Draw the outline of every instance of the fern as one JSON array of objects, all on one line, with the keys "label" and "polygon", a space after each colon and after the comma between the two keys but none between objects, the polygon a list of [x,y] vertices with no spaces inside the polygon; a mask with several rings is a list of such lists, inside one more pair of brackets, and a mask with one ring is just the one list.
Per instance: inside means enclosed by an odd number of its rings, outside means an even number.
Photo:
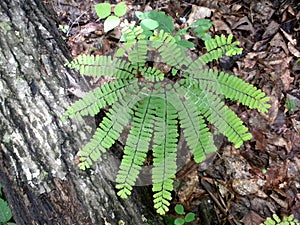
[{"label": "fern", "polygon": [[299,221],[296,219],[295,219],[293,214],[289,216],[284,216],[282,220],[275,214],[273,214],[272,217],[268,217],[264,222],[264,223],[259,224],[262,225],[300,225]]},{"label": "fern", "polygon": [[176,109],[171,105],[169,100],[170,96],[166,95],[166,92],[163,92],[156,100],[156,114],[154,130],[155,131],[153,139],[154,146],[153,147],[153,165],[152,178],[153,182],[154,202],[154,206],[159,214],[165,214],[168,210],[169,205],[170,205],[169,201],[171,200],[171,192],[173,189],[173,180],[175,176],[177,166],[176,163],[177,141],[178,134],[177,117],[178,117]]},{"label": "fern", "polygon": [[[66,65],[85,75],[111,77],[110,82],[95,89],[69,107],[63,116],[62,120],[77,118],[81,119],[85,116],[94,116],[104,107],[110,106],[108,113],[99,125],[90,141],[83,148],[79,153],[80,157],[80,168],[84,170],[91,167],[94,162],[114,144],[122,132],[125,126],[130,125],[130,130],[125,144],[123,158],[116,178],[118,195],[123,198],[128,198],[136,182],[149,150],[152,150],[153,163],[152,178],[154,196],[154,206],[159,214],[165,214],[169,208],[177,166],[176,164],[179,129],[182,129],[185,140],[197,163],[203,162],[206,154],[217,150],[207,123],[212,124],[232,142],[237,148],[252,137],[247,128],[240,119],[224,102],[224,98],[239,102],[246,106],[264,113],[268,111],[269,106],[269,99],[262,91],[231,74],[206,68],[208,63],[219,59],[224,55],[232,56],[240,53],[241,49],[237,47],[238,43],[232,41],[233,37],[218,36],[205,42],[207,52],[194,60],[187,54],[184,49],[172,35],[162,30],[155,30],[152,35],[143,35],[143,29],[131,26],[125,37],[129,40],[121,46],[113,57],[107,56],[90,56],[82,55]],[[150,63],[147,58],[150,50],[159,54],[165,64],[171,67],[171,74],[161,71]],[[131,37],[131,30],[135,34]]]}]

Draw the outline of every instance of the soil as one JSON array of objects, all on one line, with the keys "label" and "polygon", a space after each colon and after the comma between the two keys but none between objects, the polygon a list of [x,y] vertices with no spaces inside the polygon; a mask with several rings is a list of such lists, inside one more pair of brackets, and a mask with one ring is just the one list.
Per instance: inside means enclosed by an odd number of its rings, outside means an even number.
[{"label": "soil", "polygon": [[[300,3],[296,0],[253,1],[245,0],[225,0],[193,1],[174,0],[168,1],[126,1],[128,9],[125,19],[130,21],[135,20],[134,11],[160,10],[173,17],[177,29],[199,18],[209,18],[215,25],[207,32],[213,36],[217,34],[233,34],[244,50],[238,57],[230,58],[223,57],[220,63],[212,66],[231,73],[263,90],[270,98],[271,107],[268,113],[262,114],[236,103],[228,102],[228,104],[246,124],[253,136],[252,140],[244,143],[243,147],[236,149],[222,137],[218,138],[220,147],[217,153],[199,165],[193,163],[192,158],[177,175],[176,184],[171,209],[178,203],[183,204],[187,212],[194,212],[198,218],[193,224],[243,224],[247,225],[260,223],[273,214],[281,216],[293,214],[300,221],[300,91],[299,87],[300,65]],[[103,27],[103,20],[98,19],[93,6],[101,1],[59,0],[50,3],[57,13],[58,24],[66,28],[62,34],[71,51],[73,58],[82,53],[89,54],[111,54],[116,48],[121,34],[119,29],[104,34]],[[202,51],[203,42],[196,41],[196,51]],[[178,217],[172,209],[166,217]],[[120,1],[110,1],[112,5]]]}]

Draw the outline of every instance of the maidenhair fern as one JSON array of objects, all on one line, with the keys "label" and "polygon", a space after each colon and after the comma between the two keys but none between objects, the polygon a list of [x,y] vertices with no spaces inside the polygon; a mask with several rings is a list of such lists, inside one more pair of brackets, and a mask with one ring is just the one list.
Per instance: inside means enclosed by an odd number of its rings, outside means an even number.
[{"label": "maidenhair fern", "polygon": [[264,223],[259,224],[262,225],[300,225],[299,221],[296,218],[295,219],[293,214],[289,216],[284,216],[282,220],[277,216],[279,215],[273,214],[272,217],[268,217],[264,222]]},{"label": "maidenhair fern", "polygon": [[[169,208],[177,166],[176,164],[179,129],[183,129],[183,134],[190,150],[194,156],[194,160],[198,163],[204,160],[206,154],[216,151],[212,135],[208,127],[207,122],[213,125],[222,133],[238,148],[246,141],[252,138],[247,128],[234,112],[224,103],[223,98],[227,98],[264,113],[268,111],[270,105],[266,103],[270,100],[262,91],[231,74],[208,69],[206,65],[214,60],[220,59],[224,55],[231,56],[241,53],[241,49],[237,47],[238,43],[232,41],[232,34],[227,37],[223,35],[205,41],[206,53],[194,60],[170,33],[160,30],[155,32],[149,37],[145,36],[137,38],[126,43],[118,50],[116,56],[93,56],[81,55],[67,65],[84,75],[109,77],[111,81],[95,89],[69,107],[61,119],[65,120],[69,118],[81,118],[88,115],[93,116],[106,106],[110,106],[108,113],[99,125],[90,141],[83,148],[80,152],[80,168],[84,170],[91,167],[94,162],[113,145],[119,137],[125,126],[130,125],[130,129],[124,149],[124,154],[116,180],[119,197],[125,198],[129,196],[136,182],[149,150],[152,150],[153,163],[152,178],[154,197],[154,206],[159,214],[165,214]],[[148,62],[148,55],[154,52],[161,58],[164,64],[171,68],[168,72],[161,71],[152,62]]]}]

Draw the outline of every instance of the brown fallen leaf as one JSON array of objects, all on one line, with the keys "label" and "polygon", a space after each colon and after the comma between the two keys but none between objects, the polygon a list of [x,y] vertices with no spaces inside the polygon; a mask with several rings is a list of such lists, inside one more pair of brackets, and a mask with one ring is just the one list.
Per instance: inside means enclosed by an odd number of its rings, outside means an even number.
[{"label": "brown fallen leaf", "polygon": [[238,21],[232,25],[232,29],[236,29],[249,31],[253,34],[255,33],[252,23],[250,22],[247,16],[242,17],[239,21]]},{"label": "brown fallen leaf", "polygon": [[276,33],[277,33],[278,30],[280,26],[279,24],[272,20],[270,24],[267,27],[265,31],[262,36],[262,39],[266,39],[271,37],[272,36]]},{"label": "brown fallen leaf", "polygon": [[282,48],[287,56],[289,53],[289,51],[286,44],[286,43],[283,38],[281,34],[277,33],[272,39],[270,42],[270,46],[280,48]]},{"label": "brown fallen leaf", "polygon": [[217,32],[218,31],[224,31],[222,30],[226,31],[227,34],[231,34],[232,32],[228,25],[223,21],[221,20],[215,20],[214,22],[215,26],[214,26]]},{"label": "brown fallen leaf", "polygon": [[245,216],[241,219],[241,223],[242,221],[244,225],[257,225],[263,223],[265,219],[263,219],[260,215],[255,212],[251,210],[249,211],[248,211],[246,215],[243,215]]},{"label": "brown fallen leaf", "polygon": [[265,180],[256,178],[251,178],[253,179],[239,179],[233,180],[232,185],[233,190],[240,195],[244,196],[252,194],[258,194],[266,197],[266,195],[261,193],[261,188],[266,182]]},{"label": "brown fallen leaf", "polygon": [[206,7],[199,6],[195,5],[192,5],[192,9],[188,20],[187,21],[188,24],[191,24],[197,20],[202,18],[202,19],[206,18],[210,18],[212,13],[212,10]]},{"label": "brown fallen leaf", "polygon": [[281,75],[280,77],[283,84],[284,90],[284,91],[288,91],[290,88],[290,84],[293,83],[294,79],[294,78],[290,76],[290,71],[289,69],[285,69]]},{"label": "brown fallen leaf", "polygon": [[296,57],[300,58],[300,51],[297,49],[296,48],[290,41],[288,44],[288,48],[291,54],[295,56]]}]

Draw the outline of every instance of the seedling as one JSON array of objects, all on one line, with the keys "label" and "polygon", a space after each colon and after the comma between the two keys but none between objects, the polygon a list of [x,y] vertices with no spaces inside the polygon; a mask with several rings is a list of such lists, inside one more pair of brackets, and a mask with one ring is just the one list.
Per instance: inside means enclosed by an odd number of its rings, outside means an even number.
[{"label": "seedling", "polygon": [[12,218],[12,213],[8,205],[7,200],[6,202],[3,198],[2,200],[2,189],[1,191],[2,187],[0,183],[0,225],[16,225],[15,223],[9,222]]},{"label": "seedling", "polygon": [[284,216],[282,220],[277,216],[279,215],[273,214],[272,217],[268,217],[264,222],[264,223],[259,224],[262,225],[300,225],[299,221],[296,219],[295,219],[293,214],[289,216]]},{"label": "seedling", "polygon": [[101,19],[105,19],[104,24],[104,32],[107,32],[113,29],[119,25],[120,23],[120,17],[124,16],[127,10],[127,7],[125,2],[121,2],[117,4],[112,13],[112,8],[110,4],[108,3],[100,3],[95,5],[95,10],[97,14],[97,16]]}]

